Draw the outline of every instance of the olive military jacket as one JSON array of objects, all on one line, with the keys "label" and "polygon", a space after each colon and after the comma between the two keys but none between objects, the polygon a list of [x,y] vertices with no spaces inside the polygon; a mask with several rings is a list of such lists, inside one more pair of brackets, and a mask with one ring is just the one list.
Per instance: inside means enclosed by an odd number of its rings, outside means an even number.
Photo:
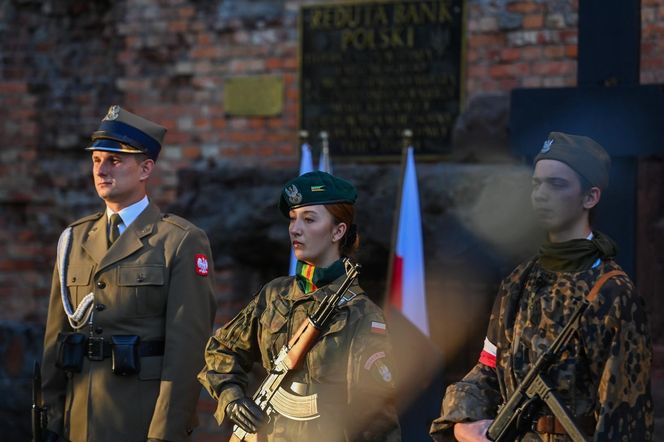
[{"label": "olive military jacket", "polygon": [[111,357],[95,362],[85,356],[81,373],[69,374],[56,367],[58,333],[72,331],[62,306],[58,266],[54,270],[45,337],[42,369],[44,402],[48,409],[48,429],[73,442],[145,441],[148,437],[176,442],[186,440],[196,423],[195,408],[200,391],[196,375],[203,363],[203,348],[211,330],[215,309],[212,285],[212,263],[209,242],[204,232],[180,217],[161,213],[155,204],[150,204],[107,250],[106,216],[99,213],[74,222],[66,276],[71,302],[75,308],[90,291],[94,293],[93,325],[79,330],[87,336],[90,332],[110,343],[112,335],[138,335],[141,341],[164,340],[164,356],[141,357],[139,375],[118,376],[111,371]]},{"label": "olive military jacket", "polygon": [[[593,441],[650,441],[653,437],[653,407],[650,389],[650,374],[652,350],[644,303],[627,276],[617,276],[609,279],[581,318],[578,333],[573,336],[561,357],[546,374],[570,412],[576,416],[589,416],[596,422]],[[495,418],[499,406],[507,400],[544,349],[549,347],[602,274],[620,268],[613,260],[605,261],[595,268],[579,272],[553,272],[545,270],[537,260],[520,266],[503,281],[494,305],[480,362],[459,382],[449,386],[443,399],[442,415],[432,423],[431,433],[435,440],[447,440],[455,423]],[[524,435],[522,440],[540,440],[540,435],[532,432]],[[549,440],[570,440],[566,435],[549,435]],[[552,414],[544,405],[539,414]]]},{"label": "olive military jacket", "polygon": [[[295,421],[277,414],[273,415],[272,422],[265,431],[268,441],[300,441],[400,441],[400,430],[395,409],[391,401],[394,390],[391,368],[391,351],[381,310],[368,299],[355,281],[345,296],[353,297],[340,307],[307,354],[302,367],[294,371],[286,383],[298,382],[307,386],[306,394],[317,394],[320,417],[309,421]],[[268,283],[234,319],[218,330],[208,343],[206,353],[206,366],[199,375],[199,380],[219,403],[215,415],[219,424],[223,421],[227,404],[246,395],[251,396],[253,391],[247,392],[248,375],[254,362],[259,362],[268,372],[272,367],[272,361],[306,317],[313,312],[327,293],[337,290],[345,275],[306,296],[292,277],[279,278]]]}]

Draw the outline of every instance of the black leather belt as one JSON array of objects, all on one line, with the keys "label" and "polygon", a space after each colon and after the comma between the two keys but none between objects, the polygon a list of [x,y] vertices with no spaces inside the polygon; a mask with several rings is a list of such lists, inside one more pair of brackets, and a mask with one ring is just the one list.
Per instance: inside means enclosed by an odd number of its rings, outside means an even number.
[{"label": "black leather belt", "polygon": [[[107,358],[110,358],[112,354],[112,343],[105,341],[103,337],[89,337],[87,340],[87,349],[86,356],[92,361],[101,361]],[[140,341],[138,348],[138,353],[140,357],[160,356],[164,354],[164,341],[161,340]]]}]

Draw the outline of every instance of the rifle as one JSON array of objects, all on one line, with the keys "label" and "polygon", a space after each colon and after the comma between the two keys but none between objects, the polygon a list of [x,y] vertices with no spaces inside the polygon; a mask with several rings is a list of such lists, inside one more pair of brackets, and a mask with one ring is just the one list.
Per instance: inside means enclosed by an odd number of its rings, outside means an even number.
[{"label": "rifle", "polygon": [[[323,328],[332,316],[343,296],[359,273],[360,265],[351,263],[346,257],[344,261],[346,277],[336,292],[330,293],[326,296],[313,314],[307,317],[287,344],[282,347],[272,363],[272,368],[252,398],[258,407],[270,417],[275,411],[287,417],[297,420],[310,420],[318,417],[316,395],[302,396],[287,391],[281,386],[289,372],[297,368],[304,358]],[[237,425],[233,426],[233,434],[230,439],[231,442],[251,440],[255,440],[256,435],[247,433]]]},{"label": "rifle", "polygon": [[586,442],[567,407],[563,404],[551,385],[543,375],[557,359],[579,326],[579,319],[597,295],[601,287],[610,277],[625,274],[621,271],[613,270],[602,275],[592,288],[587,298],[583,300],[566,325],[551,345],[540,356],[510,398],[500,408],[498,414],[487,430],[486,437],[490,440],[499,442],[515,440],[526,424],[532,423],[536,403],[539,399],[545,403],[564,428],[570,438],[576,442]]},{"label": "rifle", "polygon": [[43,432],[47,426],[47,419],[46,408],[42,404],[42,398],[41,375],[39,362],[35,361],[33,369],[32,412],[31,410],[32,424],[33,442],[43,442]]}]

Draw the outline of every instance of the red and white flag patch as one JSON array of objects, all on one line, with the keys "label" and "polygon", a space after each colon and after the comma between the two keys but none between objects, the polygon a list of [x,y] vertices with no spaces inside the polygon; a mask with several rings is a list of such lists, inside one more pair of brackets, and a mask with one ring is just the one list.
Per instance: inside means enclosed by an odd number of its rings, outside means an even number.
[{"label": "red and white flag patch", "polygon": [[480,354],[479,362],[483,364],[492,368],[496,368],[496,357],[497,347],[486,338],[485,337],[483,349]]},{"label": "red and white flag patch", "polygon": [[202,254],[197,254],[195,257],[195,266],[196,274],[206,277],[208,276],[209,270],[208,265],[209,267],[207,256]]},{"label": "red and white flag patch", "polygon": [[372,321],[371,326],[371,332],[373,333],[382,334],[386,334],[386,327],[385,323],[378,322],[376,321]]}]

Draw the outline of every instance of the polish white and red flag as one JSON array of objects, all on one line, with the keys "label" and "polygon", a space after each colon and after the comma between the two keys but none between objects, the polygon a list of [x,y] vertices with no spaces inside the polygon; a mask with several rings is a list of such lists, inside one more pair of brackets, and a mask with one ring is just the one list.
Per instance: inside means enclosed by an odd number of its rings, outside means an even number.
[{"label": "polish white and red flag", "polygon": [[426,303],[425,282],[421,218],[418,188],[413,149],[412,145],[407,148],[402,184],[398,222],[390,287],[389,303],[400,312],[425,335],[429,336],[429,326]]},{"label": "polish white and red flag", "polygon": [[496,368],[496,357],[497,349],[495,345],[487,338],[485,338],[483,348],[480,354],[479,362],[492,368]]}]

